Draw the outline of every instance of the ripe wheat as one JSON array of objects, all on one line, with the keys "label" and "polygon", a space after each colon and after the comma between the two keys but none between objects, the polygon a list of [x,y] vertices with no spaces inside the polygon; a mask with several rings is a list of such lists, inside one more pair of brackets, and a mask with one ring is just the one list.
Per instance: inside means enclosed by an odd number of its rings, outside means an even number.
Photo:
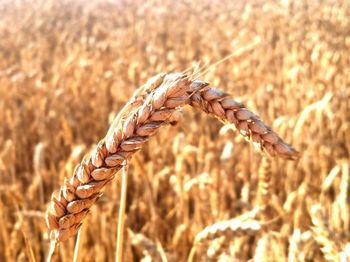
[{"label": "ripe wheat", "polygon": [[292,159],[296,157],[296,151],[279,137],[254,114],[249,111],[241,104],[227,97],[226,93],[210,87],[204,81],[192,81],[183,74],[179,73],[158,77],[140,90],[141,96],[137,93],[131,101],[119,115],[104,139],[100,141],[90,156],[84,158],[80,165],[76,167],[72,177],[66,180],[61,188],[57,198],[53,196],[46,217],[47,225],[51,231],[50,238],[58,242],[66,240],[77,233],[90,208],[101,195],[101,191],[107,183],[113,179],[117,171],[121,169],[125,161],[131,157],[150,137],[155,134],[159,127],[165,124],[171,123],[175,114],[180,107],[189,104],[199,107],[207,113],[211,113],[223,120],[234,124],[242,135],[259,144],[260,148],[272,155]]}]

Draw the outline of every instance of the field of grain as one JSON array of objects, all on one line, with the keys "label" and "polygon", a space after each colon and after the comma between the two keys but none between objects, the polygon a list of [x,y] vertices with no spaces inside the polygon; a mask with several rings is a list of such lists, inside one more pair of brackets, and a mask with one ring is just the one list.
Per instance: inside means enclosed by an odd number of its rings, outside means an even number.
[{"label": "field of grain", "polygon": [[[52,192],[57,192],[66,179],[71,177],[75,168],[106,134],[112,121],[137,88],[159,73],[185,72],[192,77],[201,69],[198,78],[226,92],[259,116],[300,153],[296,160],[265,156],[250,143],[231,125],[225,125],[197,109],[185,106],[175,124],[162,127],[133,157],[129,165],[122,261],[350,261],[350,2],[345,0],[268,0],[218,1],[124,0],[60,1],[0,0],[0,261],[44,261],[49,253],[50,234],[45,222],[45,212],[50,204]],[[121,171],[105,188],[104,193],[92,207],[84,222],[84,234],[80,241],[80,261],[115,261],[116,254],[118,213],[120,204],[121,176]],[[72,237],[59,244],[55,260],[72,262],[76,237]]]}]

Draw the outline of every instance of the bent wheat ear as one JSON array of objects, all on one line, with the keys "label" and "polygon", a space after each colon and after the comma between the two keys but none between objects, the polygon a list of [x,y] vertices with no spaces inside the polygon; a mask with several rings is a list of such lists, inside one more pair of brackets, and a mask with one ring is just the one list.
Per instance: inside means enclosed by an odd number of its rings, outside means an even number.
[{"label": "bent wheat ear", "polygon": [[232,219],[230,220],[216,223],[207,227],[197,234],[195,238],[195,244],[205,241],[212,240],[224,235],[229,237],[245,235],[250,234],[254,234],[262,229],[261,223],[259,221],[251,219],[246,221],[239,219]]},{"label": "bent wheat ear", "polygon": [[217,255],[223,252],[226,247],[229,240],[235,237],[250,235],[254,235],[261,231],[264,227],[255,217],[259,211],[258,209],[249,212],[238,217],[229,220],[218,222],[214,224],[208,226],[198,233],[195,237],[192,249],[191,249],[188,261],[198,261],[194,259],[197,253],[203,253],[204,248],[208,247],[207,252],[207,259],[213,259],[218,260]]},{"label": "bent wheat ear", "polygon": [[191,105],[200,109],[205,112],[213,115],[225,123],[233,124],[243,137],[257,145],[261,150],[272,156],[277,156],[282,158],[295,160],[298,156],[298,152],[291,146],[285,142],[267,125],[259,119],[260,118],[244,107],[244,105],[230,98],[228,94],[220,90],[210,87],[206,87],[195,93],[191,96]]},{"label": "bent wheat ear", "polygon": [[131,158],[134,153],[138,151],[149,138],[154,135],[160,126],[172,123],[180,107],[189,104],[199,107],[206,112],[214,115],[227,122],[234,123],[239,131],[254,142],[260,143],[261,147],[272,155],[292,159],[297,153],[251,112],[246,109],[239,103],[229,98],[227,94],[219,90],[208,87],[208,84],[202,81],[191,81],[184,74],[178,73],[159,75],[139,90],[138,89],[131,102],[127,103],[111,126],[105,138],[100,141],[91,154],[85,157],[81,163],[75,168],[72,178],[64,181],[57,198],[52,198],[51,204],[47,211],[47,225],[51,232],[51,239],[56,242],[63,241],[76,234],[89,210],[101,195],[105,185],[114,178],[115,173],[121,169],[122,163]]}]

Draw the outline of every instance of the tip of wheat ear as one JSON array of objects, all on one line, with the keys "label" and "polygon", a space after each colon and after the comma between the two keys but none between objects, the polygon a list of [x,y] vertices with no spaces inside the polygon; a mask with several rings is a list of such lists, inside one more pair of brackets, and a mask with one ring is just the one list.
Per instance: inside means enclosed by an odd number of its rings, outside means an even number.
[{"label": "tip of wheat ear", "polygon": [[146,84],[134,99],[138,103],[128,103],[120,120],[115,123],[105,138],[101,140],[89,156],[85,157],[75,169],[71,178],[64,181],[57,198],[53,197],[46,216],[47,225],[51,232],[51,239],[57,242],[66,240],[76,234],[80,227],[91,206],[98,200],[105,185],[114,178],[115,173],[120,170],[124,162],[132,157],[150,137],[154,135],[160,126],[170,123],[180,108],[185,105],[192,105],[225,121],[234,124],[242,135],[255,143],[259,144],[260,148],[271,155],[292,159],[296,156],[296,151],[286,143],[254,114],[248,110],[241,104],[228,97],[226,93],[211,87],[203,81],[191,81],[185,75],[178,73],[164,75],[159,75]]},{"label": "tip of wheat ear", "polygon": [[299,157],[299,153],[291,146],[285,142],[267,125],[256,115],[250,111],[241,103],[236,101],[229,96],[229,94],[208,85],[196,92],[191,96],[190,103],[193,106],[200,109],[205,112],[214,116],[223,122],[233,124],[235,127],[243,137],[254,144],[262,151],[273,157],[277,156],[286,159],[294,160]]}]

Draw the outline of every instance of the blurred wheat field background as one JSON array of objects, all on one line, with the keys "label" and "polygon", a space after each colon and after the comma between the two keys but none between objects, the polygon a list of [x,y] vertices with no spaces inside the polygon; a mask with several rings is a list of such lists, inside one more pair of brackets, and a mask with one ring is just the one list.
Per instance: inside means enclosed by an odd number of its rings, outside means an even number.
[{"label": "blurred wheat field background", "polygon": [[[192,249],[194,261],[350,261],[350,2],[343,0],[305,1],[249,0],[239,1],[101,0],[86,1],[2,0],[0,6],[0,221],[0,261],[29,261],[33,255],[37,261],[45,261],[49,247],[49,237],[44,217],[52,192],[58,190],[65,177],[70,177],[75,167],[106,133],[112,120],[135,90],[159,72],[179,72],[206,64],[210,65],[228,56],[232,57],[210,69],[200,78],[230,93],[268,123],[282,137],[301,153],[297,162],[264,157],[229,127],[197,111],[184,109],[182,119],[177,125],[161,129],[132,160],[130,167],[126,211],[124,261],[187,261]],[[114,261],[115,251],[120,182],[116,179],[106,187],[104,194],[92,208],[86,222],[86,235],[82,245],[83,261]],[[74,237],[60,245],[59,261],[73,261],[74,241]],[[262,211],[257,219],[238,229],[233,226],[255,207],[261,207]]]}]

